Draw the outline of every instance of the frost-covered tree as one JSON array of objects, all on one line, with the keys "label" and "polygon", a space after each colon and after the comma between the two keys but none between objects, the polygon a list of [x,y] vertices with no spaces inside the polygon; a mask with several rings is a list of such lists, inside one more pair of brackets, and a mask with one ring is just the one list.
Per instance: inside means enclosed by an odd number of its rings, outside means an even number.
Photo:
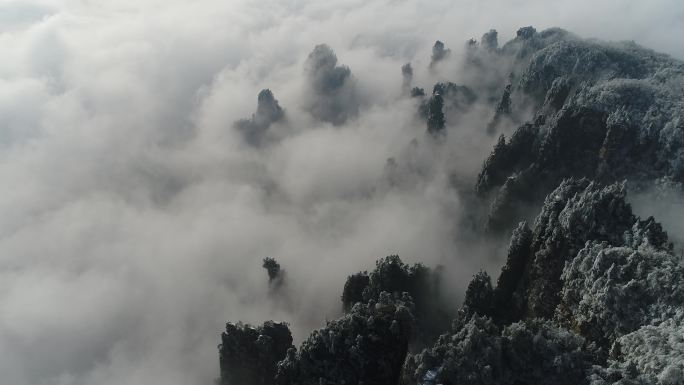
[{"label": "frost-covered tree", "polygon": [[416,321],[418,326],[414,342],[420,344],[434,340],[438,335],[447,330],[452,319],[455,314],[455,308],[444,294],[441,281],[443,273],[442,268],[431,269],[421,264],[408,265],[402,262],[399,256],[393,255],[376,261],[376,268],[370,272],[362,272],[349,276],[344,287],[342,299],[344,309],[350,309],[358,302],[367,303],[371,301],[377,301],[381,292],[387,292],[398,297],[407,292],[411,297],[414,304]]},{"label": "frost-covered tree", "polygon": [[344,311],[350,311],[353,305],[360,302],[364,302],[363,292],[369,287],[370,279],[367,272],[359,272],[348,277],[343,288],[343,293],[341,298]]},{"label": "frost-covered tree", "polygon": [[604,243],[590,243],[578,253],[576,257],[566,264],[561,277],[563,284],[560,303],[556,310],[555,318],[563,324],[601,345],[607,350],[615,340],[645,325],[657,325],[675,316],[684,310],[684,263],[680,258],[663,251],[657,251],[646,242],[636,248],[628,247],[611,247]]},{"label": "frost-covered tree", "polygon": [[239,323],[227,323],[225,331],[221,335],[221,343],[219,347],[220,385],[272,385],[277,369],[277,363],[286,357],[287,350],[293,347],[291,334],[287,324],[269,321],[260,326],[256,327]]},{"label": "frost-covered tree", "polygon": [[463,311],[469,314],[478,314],[484,316],[488,316],[492,314],[493,308],[493,290],[490,276],[485,272],[479,272],[472,279],[467,288],[463,305]]},{"label": "frost-covered tree", "polygon": [[443,335],[432,348],[407,358],[402,385],[421,383],[431,377],[434,384],[497,385],[510,385],[525,384],[529,385],[560,384],[574,385],[587,383],[586,373],[591,366],[581,348],[584,342],[582,338],[545,320],[532,320],[512,324],[503,328],[499,327],[488,318],[475,315],[461,325],[457,325],[452,333]]},{"label": "frost-covered tree", "polygon": [[279,362],[276,385],[308,385],[359,384],[376,385],[397,384],[401,368],[408,351],[408,344],[415,327],[413,317],[413,306],[409,295],[393,296],[386,292],[381,292],[376,301],[371,299],[367,304],[358,303],[340,319],[328,322],[325,327],[315,331],[302,343],[298,350],[291,349],[284,360]]}]

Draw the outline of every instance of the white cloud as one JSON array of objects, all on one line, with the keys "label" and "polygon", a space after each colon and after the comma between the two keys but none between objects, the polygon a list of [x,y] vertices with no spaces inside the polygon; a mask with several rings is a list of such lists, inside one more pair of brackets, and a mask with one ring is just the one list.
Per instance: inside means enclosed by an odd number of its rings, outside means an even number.
[{"label": "white cloud", "polygon": [[[465,40],[495,27],[502,41],[512,37],[518,27],[531,24],[539,28],[559,25],[583,35],[611,39],[631,39],[682,58],[682,7],[678,1],[577,1],[570,3],[542,1],[302,1],[64,1],[0,1],[0,182],[0,374],[10,384],[209,384],[218,374],[217,342],[225,320],[259,321],[271,318],[292,320],[297,338],[339,312],[339,296],[346,274],[372,267],[374,259],[396,253],[409,261],[447,264],[454,273],[456,294],[473,272],[492,262],[480,259],[482,249],[459,242],[454,223],[464,203],[448,186],[447,168],[465,177],[477,171],[492,143],[479,129],[489,112],[474,111],[451,134],[447,156],[423,141],[424,125],[413,118],[415,106],[400,97],[402,63],[413,60],[416,82],[428,88],[438,76],[458,80],[458,62],[446,63],[440,75],[427,72],[432,42],[441,38],[457,57]],[[363,101],[361,116],[340,128],[316,122],[304,110],[304,59],[319,42],[332,46],[341,63],[350,67]],[[287,114],[288,123],[272,127],[280,141],[260,150],[246,146],[230,124],[253,113],[259,89],[271,88]],[[274,255],[287,270],[296,300],[289,312],[269,299],[261,258]],[[428,172],[400,189],[390,189],[381,181],[387,157],[409,155]],[[413,137],[421,142],[418,150],[409,149]]]}]

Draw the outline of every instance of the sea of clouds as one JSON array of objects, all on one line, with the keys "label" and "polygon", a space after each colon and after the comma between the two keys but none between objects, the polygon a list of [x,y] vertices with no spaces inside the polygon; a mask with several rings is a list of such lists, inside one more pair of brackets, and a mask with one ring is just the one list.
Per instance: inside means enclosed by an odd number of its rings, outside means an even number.
[{"label": "sea of clouds", "polygon": [[[415,84],[430,90],[435,80],[465,82],[461,59],[465,41],[496,27],[501,42],[513,37],[520,26],[561,26],[582,36],[631,41],[683,58],[684,4],[677,0],[645,1],[433,1],[391,0],[309,1],[179,1],[173,0],[69,1],[0,1],[0,227],[0,383],[16,385],[64,385],[211,384],[218,375],[217,343],[225,321],[291,321],[297,341],[341,312],[339,298],[346,275],[373,267],[375,259],[397,253],[406,261],[446,266],[455,304],[472,274],[482,269],[497,271],[500,263],[492,247],[470,239],[465,217],[468,207],[467,190],[495,140],[483,131],[493,111],[480,105],[448,127],[447,143],[435,144],[425,136],[425,122],[416,117],[416,103],[402,92],[401,65],[412,62]],[[322,42],[333,48],[339,66],[348,66],[350,117],[334,126],[310,114],[319,99],[307,60],[314,47]],[[233,124],[255,113],[258,92],[270,88],[284,110],[286,118],[269,126],[269,139],[256,147]],[[287,272],[287,300],[270,294],[261,259],[274,256]],[[429,69],[432,44],[440,38],[452,53],[438,68]]]}]

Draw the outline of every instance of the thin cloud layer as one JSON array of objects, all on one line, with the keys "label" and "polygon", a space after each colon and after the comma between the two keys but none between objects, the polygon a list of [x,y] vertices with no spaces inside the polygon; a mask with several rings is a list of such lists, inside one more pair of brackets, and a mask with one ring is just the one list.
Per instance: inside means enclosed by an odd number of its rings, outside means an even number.
[{"label": "thin cloud layer", "polygon": [[[339,297],[346,275],[371,267],[377,258],[397,253],[406,261],[446,265],[455,302],[475,271],[500,268],[489,249],[467,239],[461,220],[469,199],[452,186],[454,174],[462,186],[470,186],[494,140],[484,132],[492,110],[476,105],[448,127],[447,143],[438,146],[425,136],[425,121],[417,118],[417,102],[401,91],[407,82],[430,90],[435,81],[463,82],[468,75],[460,71],[466,40],[496,27],[503,42],[522,25],[561,26],[584,36],[634,41],[681,58],[682,8],[678,1],[552,3],[540,0],[511,5],[493,1],[478,2],[356,1],[349,2],[263,1],[202,2],[148,1],[88,2],[68,1],[0,1],[0,179],[5,187],[0,196],[0,371],[5,382],[18,385],[145,384],[210,384],[218,374],[216,347],[225,320],[255,322],[271,318],[293,322],[296,340],[341,312]],[[274,256],[287,271],[288,301],[272,296],[262,258]],[[268,135],[258,146],[245,145],[245,134],[233,124],[243,118]],[[439,39],[453,51],[434,71],[429,71],[432,44]],[[255,99],[262,89],[272,90],[273,100],[265,94],[252,119]],[[622,18],[605,19],[619,7]],[[401,66],[411,61],[410,79]]]}]

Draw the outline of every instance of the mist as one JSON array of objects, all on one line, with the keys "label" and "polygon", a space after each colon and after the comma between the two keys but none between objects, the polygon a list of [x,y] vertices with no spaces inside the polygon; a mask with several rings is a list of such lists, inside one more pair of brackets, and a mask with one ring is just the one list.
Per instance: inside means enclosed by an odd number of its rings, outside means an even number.
[{"label": "mist", "polygon": [[[4,187],[0,196],[0,367],[4,382],[18,385],[211,384],[218,375],[217,343],[225,321],[261,322],[267,318],[291,322],[296,341],[341,313],[340,291],[348,274],[372,268],[377,258],[398,253],[404,261],[446,266],[447,288],[458,306],[468,280],[479,270],[499,271],[504,244],[487,244],[468,236],[469,193],[479,169],[496,140],[484,130],[493,113],[483,102],[449,123],[445,144],[433,141],[417,113],[417,101],[406,96],[401,66],[412,63],[411,84],[430,90],[436,81],[469,82],[462,69],[465,42],[496,27],[500,43],[509,40],[520,26],[562,27],[583,36],[611,40],[630,40],[683,59],[684,6],[677,1],[496,2],[434,1],[427,4],[409,0],[324,2],[306,1],[219,2],[139,1],[64,1],[0,1],[0,179]],[[273,256],[287,272],[287,302],[272,295],[261,260]],[[257,95],[264,89],[269,89],[283,111],[265,125],[259,116]],[[264,135],[252,142],[235,124],[242,120],[259,125]],[[451,53],[431,66],[434,41],[440,40]]]}]

